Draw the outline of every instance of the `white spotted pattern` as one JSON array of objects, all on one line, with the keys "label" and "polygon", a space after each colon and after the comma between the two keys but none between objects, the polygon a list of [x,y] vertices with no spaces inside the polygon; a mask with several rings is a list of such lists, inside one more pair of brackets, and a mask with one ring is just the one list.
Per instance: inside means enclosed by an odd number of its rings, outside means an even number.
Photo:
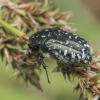
[{"label": "white spotted pattern", "polygon": [[84,60],[85,63],[87,63],[87,60]]},{"label": "white spotted pattern", "polygon": [[58,52],[61,53],[61,50]]},{"label": "white spotted pattern", "polygon": [[55,49],[56,49],[56,47],[52,48]]},{"label": "white spotted pattern", "polygon": [[69,48],[69,51],[71,51],[71,48]]},{"label": "white spotted pattern", "polygon": [[84,40],[81,41],[84,42]]},{"label": "white spotted pattern", "polygon": [[75,53],[73,52],[71,52],[72,56],[72,58],[75,58]]},{"label": "white spotted pattern", "polygon": [[70,39],[73,37],[69,36]]},{"label": "white spotted pattern", "polygon": [[85,57],[84,48],[82,50],[82,58],[84,58]]},{"label": "white spotted pattern", "polygon": [[51,32],[49,32],[48,37],[50,37],[51,36]]},{"label": "white spotted pattern", "polygon": [[45,38],[47,36],[43,35],[42,34],[42,38]]},{"label": "white spotted pattern", "polygon": [[89,45],[88,44],[84,44],[85,47],[89,47]]},{"label": "white spotted pattern", "polygon": [[62,44],[62,42],[59,43]]},{"label": "white spotted pattern", "polygon": [[79,45],[76,46],[79,47]]},{"label": "white spotted pattern", "polygon": [[81,57],[78,53],[77,55],[78,59],[81,59]]},{"label": "white spotted pattern", "polygon": [[55,54],[56,55],[58,55],[57,51]]},{"label": "white spotted pattern", "polygon": [[57,31],[60,32],[60,30]]},{"label": "white spotted pattern", "polygon": [[68,44],[70,42],[68,41],[65,43]]},{"label": "white spotted pattern", "polygon": [[66,56],[67,52],[67,50],[64,51],[64,56]]},{"label": "white spotted pattern", "polygon": [[47,29],[45,29],[45,31],[50,31]]},{"label": "white spotted pattern", "polygon": [[48,49],[51,50],[51,48]]},{"label": "white spotted pattern", "polygon": [[38,36],[39,35],[35,36],[38,37]]},{"label": "white spotted pattern", "polygon": [[67,35],[69,33],[64,33]]},{"label": "white spotted pattern", "polygon": [[75,38],[76,40],[78,36],[76,36]]},{"label": "white spotted pattern", "polygon": [[61,45],[60,48],[62,47]]}]

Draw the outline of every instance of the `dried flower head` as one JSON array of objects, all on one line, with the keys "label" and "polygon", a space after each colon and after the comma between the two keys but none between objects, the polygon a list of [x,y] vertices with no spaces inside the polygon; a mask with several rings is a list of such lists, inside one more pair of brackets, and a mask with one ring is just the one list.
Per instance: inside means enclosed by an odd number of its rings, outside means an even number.
[{"label": "dried flower head", "polygon": [[[72,12],[60,12],[60,10],[58,9],[52,9],[52,7],[51,5],[47,0],[40,2],[36,0],[32,3],[26,3],[28,4],[23,3],[19,3],[19,4],[14,3],[9,0],[0,0],[0,47],[0,53],[3,62],[4,58],[6,59],[6,71],[11,63],[14,70],[13,74],[9,77],[12,78],[13,76],[17,76],[17,82],[21,76],[27,84],[28,81],[33,85],[37,87],[38,89],[42,90],[40,83],[39,84],[40,79],[38,73],[35,71],[37,70],[41,71],[40,68],[41,63],[38,60],[38,54],[34,55],[32,59],[29,59],[27,55],[28,52],[27,41],[28,40],[30,35],[36,32],[41,29],[46,28],[52,27],[54,26],[58,26],[66,30],[71,32],[76,30],[77,29],[73,28],[66,23],[68,23],[68,19],[72,16]],[[67,67],[61,63],[57,62],[58,66],[55,68],[54,68],[53,72],[61,72],[66,80],[66,75],[67,75],[69,80],[71,83],[74,90],[80,90],[80,96],[79,100],[83,99],[90,100],[99,100],[100,98],[100,79],[99,81],[100,74],[99,76],[100,68],[100,51],[98,51],[94,53],[92,51],[92,58],[93,58],[90,64],[88,65],[83,65],[73,66],[73,69],[71,73],[67,73],[66,70],[62,72],[62,65],[63,66]],[[11,27],[8,26],[11,26],[15,28],[20,31],[17,31],[16,33],[17,35],[15,36],[14,34],[15,30],[12,31]],[[76,87],[75,88],[74,81],[75,77],[79,78],[78,79],[78,83]],[[1,19],[2,19],[10,25],[7,25],[7,23],[5,28],[4,26],[5,26],[2,22]],[[20,33],[23,32],[23,34]]]},{"label": "dried flower head", "polygon": [[[38,55],[34,56],[33,59],[29,59],[27,55],[27,48],[28,50],[27,44],[27,40],[28,40],[30,35],[36,32],[41,29],[49,27],[58,26],[59,26],[69,31],[75,31],[76,29],[69,26],[68,25],[66,21],[72,16],[72,13],[70,12],[60,12],[60,10],[58,9],[52,9],[52,7],[51,3],[46,0],[41,2],[37,0],[36,0],[32,3],[28,3],[26,4],[21,2],[17,4],[17,3],[12,2],[9,0],[0,0],[0,40],[0,53],[3,62],[4,58],[6,59],[6,71],[11,63],[14,70],[13,74],[9,77],[17,76],[17,82],[21,76],[23,78],[27,84],[28,80],[32,85],[35,85],[38,89],[42,90],[42,89],[39,82],[40,80],[39,76],[36,71],[37,70],[41,71],[40,68],[40,63],[38,60]],[[2,22],[1,19],[9,24],[8,26],[5,22],[1,23]],[[14,27],[13,29],[13,30],[10,28]],[[16,30],[16,35],[14,34],[15,32]],[[15,27],[17,30],[14,29]]]}]

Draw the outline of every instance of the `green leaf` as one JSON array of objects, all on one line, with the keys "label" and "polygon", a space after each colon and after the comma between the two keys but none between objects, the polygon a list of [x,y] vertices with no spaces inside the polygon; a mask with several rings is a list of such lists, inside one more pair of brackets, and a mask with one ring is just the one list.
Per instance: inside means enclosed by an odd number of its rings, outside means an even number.
[{"label": "green leaf", "polygon": [[20,49],[16,46],[14,46],[10,44],[6,44],[6,45],[9,49],[18,50]]},{"label": "green leaf", "polygon": [[38,16],[33,18],[42,23],[45,23],[46,25],[47,21],[41,16]]},{"label": "green leaf", "polygon": [[27,15],[26,14],[26,11],[21,9],[15,9],[15,12],[23,16]]},{"label": "green leaf", "polygon": [[60,27],[64,25],[58,22],[56,22],[53,24]]},{"label": "green leaf", "polygon": [[30,9],[30,11],[34,9],[36,6],[38,0],[35,0]]},{"label": "green leaf", "polygon": [[9,41],[10,40],[14,40],[16,38],[13,36],[7,36],[4,40],[3,38],[3,42]]},{"label": "green leaf", "polygon": [[0,20],[0,25],[3,25],[1,26],[8,30],[14,35],[16,35],[20,37],[21,37],[26,34],[22,32],[15,28],[11,26],[6,22],[1,19]]},{"label": "green leaf", "polygon": [[45,6],[42,8],[41,9],[39,13],[40,14],[41,14],[49,10],[49,6]]},{"label": "green leaf", "polygon": [[60,9],[58,7],[57,9],[50,12],[50,16],[54,17],[59,11]]}]

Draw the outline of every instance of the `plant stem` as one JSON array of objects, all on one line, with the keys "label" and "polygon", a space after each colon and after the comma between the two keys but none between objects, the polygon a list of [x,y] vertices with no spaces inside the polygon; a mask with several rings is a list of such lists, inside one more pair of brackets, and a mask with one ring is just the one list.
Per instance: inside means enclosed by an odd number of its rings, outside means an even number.
[{"label": "plant stem", "polygon": [[0,20],[0,24],[5,28],[10,31],[13,35],[17,35],[17,36],[21,37],[25,35],[26,34],[22,32],[11,26],[6,22],[1,19]]}]

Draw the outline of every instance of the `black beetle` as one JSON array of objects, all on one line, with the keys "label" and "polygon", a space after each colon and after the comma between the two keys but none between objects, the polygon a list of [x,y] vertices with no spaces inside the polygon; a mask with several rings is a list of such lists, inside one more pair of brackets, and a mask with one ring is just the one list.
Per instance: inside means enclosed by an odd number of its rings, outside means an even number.
[{"label": "black beetle", "polygon": [[50,56],[57,60],[58,61],[62,62],[62,63],[66,64],[67,67],[72,67],[73,64],[89,64],[91,62],[92,58],[90,52],[90,47],[87,42],[87,41],[80,37],[76,35],[69,32],[67,32],[63,30],[58,27],[53,27],[55,28],[50,28],[42,29],[42,30],[37,32],[30,37],[28,42],[29,50],[29,57],[30,57],[35,53],[37,52],[41,54],[40,55],[39,59],[42,65],[46,71],[48,80],[49,84],[50,82],[48,76],[47,70],[46,70],[46,66],[43,60],[43,58],[47,57],[49,58]]}]

